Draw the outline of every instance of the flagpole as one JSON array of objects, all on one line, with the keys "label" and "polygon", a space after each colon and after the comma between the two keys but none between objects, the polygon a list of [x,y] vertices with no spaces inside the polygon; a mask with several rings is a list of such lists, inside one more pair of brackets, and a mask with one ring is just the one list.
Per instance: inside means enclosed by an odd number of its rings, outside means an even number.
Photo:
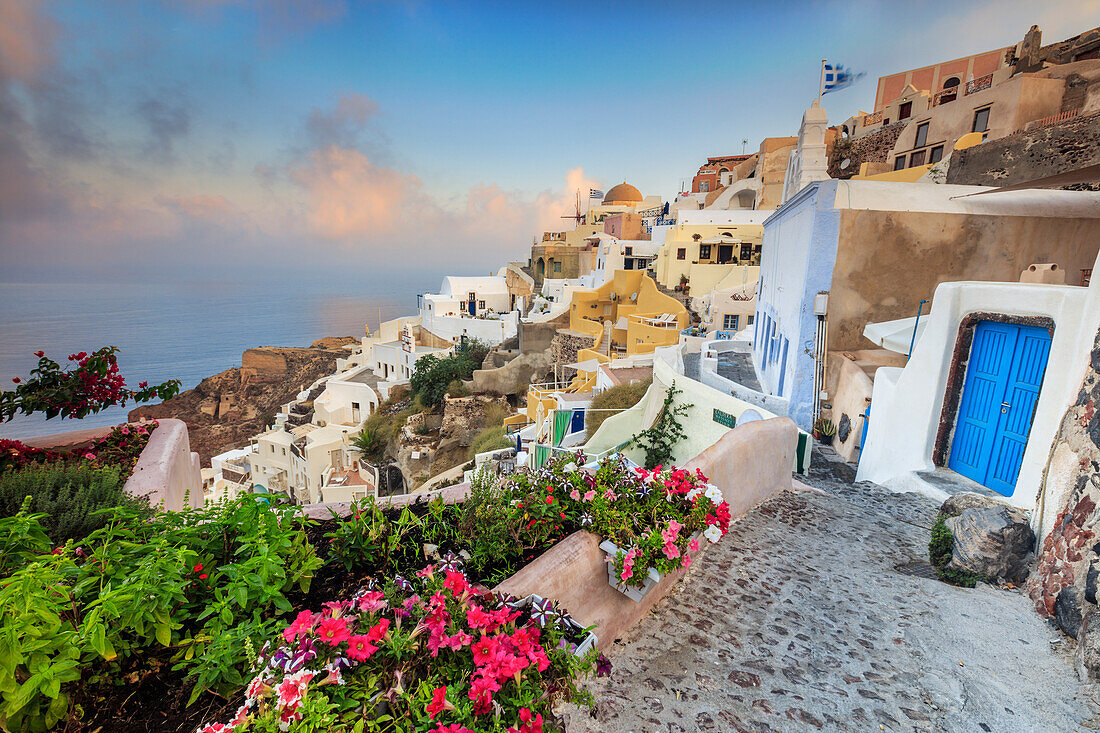
[{"label": "flagpole", "polygon": [[821,64],[820,76],[819,89],[819,93],[817,96],[817,106],[820,106],[821,102],[821,98],[823,94],[824,88],[824,84],[825,66],[827,62],[827,59],[822,59]]}]

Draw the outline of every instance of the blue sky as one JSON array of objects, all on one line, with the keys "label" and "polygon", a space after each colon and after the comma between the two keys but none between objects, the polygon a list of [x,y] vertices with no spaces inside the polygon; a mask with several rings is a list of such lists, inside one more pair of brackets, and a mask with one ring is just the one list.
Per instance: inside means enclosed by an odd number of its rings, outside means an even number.
[{"label": "blue sky", "polygon": [[953,2],[591,3],[357,2],[350,0],[101,0],[93,2],[0,1],[0,269],[16,280],[200,272],[213,259],[251,267],[258,276],[286,270],[328,272],[354,265],[401,269],[420,261],[480,267],[521,257],[532,236],[566,211],[574,188],[629,180],[645,193],[671,196],[707,156],[753,150],[764,136],[795,135],[803,110],[815,94],[821,57],[868,72],[860,84],[823,100],[834,124],[873,104],[876,76],[1017,42],[1032,23],[1040,24],[1047,43],[1100,24],[1100,2]]}]

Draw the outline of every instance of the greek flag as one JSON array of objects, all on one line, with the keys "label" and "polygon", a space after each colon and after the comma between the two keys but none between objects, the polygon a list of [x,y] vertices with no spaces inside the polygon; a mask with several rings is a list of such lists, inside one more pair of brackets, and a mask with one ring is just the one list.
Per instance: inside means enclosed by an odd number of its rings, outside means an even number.
[{"label": "greek flag", "polygon": [[822,90],[822,94],[847,88],[864,76],[863,72],[856,73],[849,70],[838,64],[825,63]]},{"label": "greek flag", "polygon": [[605,195],[603,191],[595,189],[590,188],[589,199],[598,198],[602,199]]}]

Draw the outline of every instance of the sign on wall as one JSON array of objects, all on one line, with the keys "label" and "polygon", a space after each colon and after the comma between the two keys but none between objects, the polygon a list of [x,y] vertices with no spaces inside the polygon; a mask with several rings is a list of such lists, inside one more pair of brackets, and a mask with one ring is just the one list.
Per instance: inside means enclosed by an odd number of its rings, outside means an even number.
[{"label": "sign on wall", "polygon": [[712,419],[715,422],[729,428],[735,427],[736,423],[736,419],[733,415],[713,407]]}]

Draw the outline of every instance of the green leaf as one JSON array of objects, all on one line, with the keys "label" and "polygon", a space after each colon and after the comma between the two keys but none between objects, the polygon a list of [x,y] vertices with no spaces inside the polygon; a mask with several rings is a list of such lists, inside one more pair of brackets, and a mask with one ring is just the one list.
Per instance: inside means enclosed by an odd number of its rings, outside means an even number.
[{"label": "green leaf", "polygon": [[155,629],[156,640],[161,643],[162,646],[169,646],[171,643],[171,629],[169,623],[157,623]]}]

